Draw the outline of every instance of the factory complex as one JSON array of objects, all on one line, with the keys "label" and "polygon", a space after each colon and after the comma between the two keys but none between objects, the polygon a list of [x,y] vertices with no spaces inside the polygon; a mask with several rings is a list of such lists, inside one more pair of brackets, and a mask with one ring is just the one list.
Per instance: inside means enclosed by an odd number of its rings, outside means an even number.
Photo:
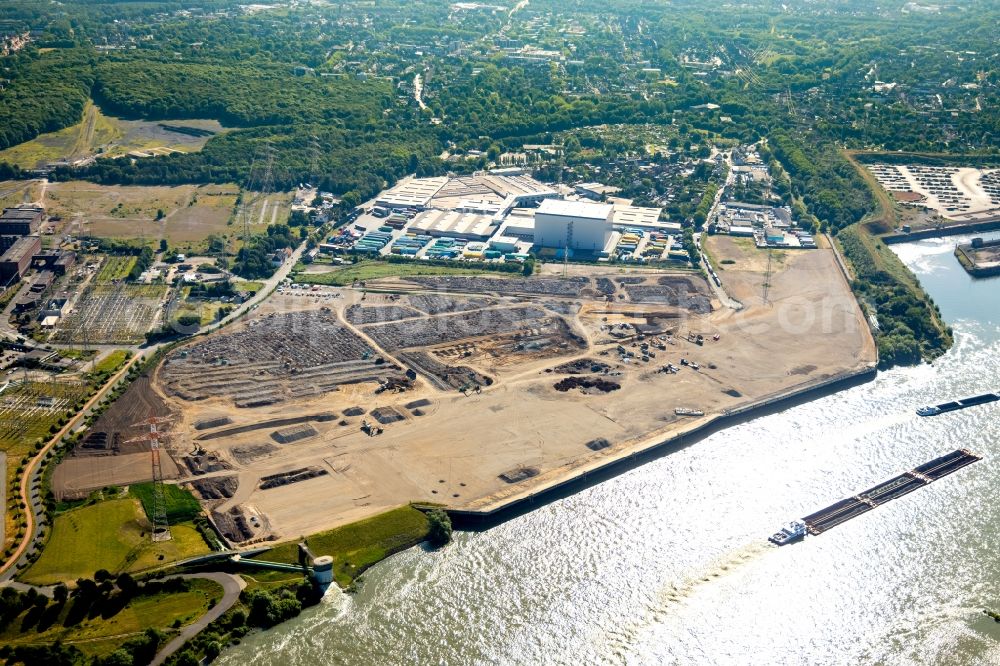
[{"label": "factory complex", "polygon": [[468,175],[407,179],[377,196],[372,205],[357,207],[351,223],[319,247],[319,252],[370,255],[397,255],[421,259],[506,262],[523,261],[532,255],[547,258],[571,258],[590,261],[623,261],[652,262],[671,259],[687,261],[679,242],[680,224],[662,221],[661,209],[632,206],[630,200],[593,201],[592,187],[551,186],[538,181],[516,168]]},{"label": "factory complex", "polygon": [[716,220],[709,227],[710,232],[727,234],[731,236],[753,238],[758,248],[794,248],[813,249],[817,247],[813,236],[809,231],[798,228],[792,218],[791,209],[786,206],[777,207],[730,201],[720,205]]}]

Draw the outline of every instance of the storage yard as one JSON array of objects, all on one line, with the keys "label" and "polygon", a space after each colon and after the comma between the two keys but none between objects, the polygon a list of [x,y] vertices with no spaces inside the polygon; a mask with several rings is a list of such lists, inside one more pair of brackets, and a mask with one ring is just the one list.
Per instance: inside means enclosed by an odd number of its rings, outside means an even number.
[{"label": "storage yard", "polygon": [[328,311],[279,314],[273,313],[262,319],[252,320],[235,332],[213,337],[190,346],[181,353],[170,357],[159,374],[168,394],[185,401],[199,401],[218,396],[231,397],[236,407],[252,407],[282,402],[286,400],[327,393],[344,384],[402,379],[401,370],[376,353],[359,337],[342,325]]},{"label": "storage yard", "polygon": [[[717,236],[732,245],[712,250],[733,260],[721,274],[726,287],[737,292],[745,307],[738,312],[722,307],[700,275],[643,269],[615,270],[577,264],[564,277],[548,266],[539,277],[413,276],[370,280],[363,286],[277,293],[244,321],[174,350],[154,374],[150,387],[174,416],[168,447],[180,483],[192,483],[229,543],[243,545],[312,533],[412,501],[434,502],[466,510],[487,510],[659,442],[751,402],[868,367],[876,360],[869,332],[829,250],[791,254],[775,262],[767,305],[758,297],[765,270],[756,251]],[[822,300],[823,316],[808,317],[809,309]],[[819,339],[829,342],[821,346],[801,342]]]},{"label": "storage yard", "polygon": [[933,211],[951,221],[973,222],[1000,216],[1000,171],[953,167],[914,165],[871,164],[867,166],[882,186],[899,200],[907,205]]}]

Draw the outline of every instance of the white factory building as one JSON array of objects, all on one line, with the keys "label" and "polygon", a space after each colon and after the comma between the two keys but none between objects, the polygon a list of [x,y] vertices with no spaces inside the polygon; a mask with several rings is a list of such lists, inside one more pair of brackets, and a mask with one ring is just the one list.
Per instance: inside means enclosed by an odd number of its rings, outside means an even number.
[{"label": "white factory building", "polygon": [[612,222],[613,205],[551,199],[544,199],[535,212],[534,241],[537,246],[560,249],[564,248],[593,252],[600,252],[608,245],[613,231]]},{"label": "white factory building", "polygon": [[433,209],[446,210],[460,210],[464,212],[495,215],[501,217],[516,206],[534,205],[547,198],[554,198],[559,196],[557,191],[528,176],[520,175],[509,175],[487,172],[466,176],[448,176],[428,178],[411,178],[381,193],[376,200],[376,205],[396,210],[409,208],[419,210]]},{"label": "white factory building", "polygon": [[462,212],[431,209],[420,213],[414,217],[409,229],[415,232],[435,237],[448,237],[457,238],[469,241],[486,241],[497,231],[499,224],[493,216]]}]

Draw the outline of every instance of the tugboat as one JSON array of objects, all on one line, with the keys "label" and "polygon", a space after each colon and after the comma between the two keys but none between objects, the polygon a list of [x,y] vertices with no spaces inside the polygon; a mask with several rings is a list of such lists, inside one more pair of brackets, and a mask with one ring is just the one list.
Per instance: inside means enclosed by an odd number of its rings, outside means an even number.
[{"label": "tugboat", "polygon": [[1000,396],[993,393],[988,393],[960,400],[942,403],[934,406],[927,406],[921,407],[916,410],[917,414],[923,417],[934,416],[944,413],[965,409],[989,403],[1000,401]]},{"label": "tugboat", "polygon": [[804,522],[795,520],[790,522],[778,532],[769,537],[769,541],[779,546],[794,542],[803,539],[806,534],[806,526]]}]

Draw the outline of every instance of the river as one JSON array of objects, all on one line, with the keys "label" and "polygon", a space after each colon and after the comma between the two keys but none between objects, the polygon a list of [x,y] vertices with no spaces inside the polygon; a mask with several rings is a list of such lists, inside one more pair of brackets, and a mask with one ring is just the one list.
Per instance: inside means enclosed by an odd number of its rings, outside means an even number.
[{"label": "river", "polygon": [[[438,553],[412,548],[369,570],[356,596],[332,590],[318,607],[271,631],[252,635],[223,655],[219,664],[710,664],[1000,664],[1000,626],[982,614],[984,608],[1000,609],[1000,506],[992,491],[1000,485],[1000,408],[996,404],[923,420],[913,414],[918,405],[1000,389],[1000,279],[972,281],[952,257],[955,238],[900,245],[894,248],[932,294],[957,335],[955,348],[933,364],[882,372],[873,382],[731,428],[485,532],[457,534],[454,543]],[[985,459],[823,534],[779,549],[764,539],[786,520],[805,515],[960,446],[980,453]]]}]

